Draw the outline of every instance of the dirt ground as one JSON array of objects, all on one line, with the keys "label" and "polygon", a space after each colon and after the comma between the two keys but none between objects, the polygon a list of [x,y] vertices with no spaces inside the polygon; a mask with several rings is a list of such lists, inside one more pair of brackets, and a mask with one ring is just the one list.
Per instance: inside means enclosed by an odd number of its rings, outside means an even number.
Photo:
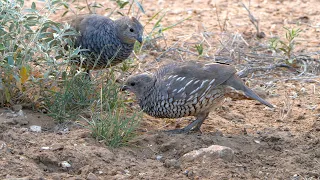
[{"label": "dirt ground", "polygon": [[[111,149],[93,139],[88,130],[77,125],[69,126],[69,131],[62,131],[58,130],[54,120],[42,114],[26,109],[22,109],[26,118],[13,117],[7,109],[0,109],[0,179],[146,179],[301,179],[320,179],[320,77],[314,78],[293,78],[296,74],[283,67],[264,73],[258,73],[246,79],[252,88],[260,88],[268,101],[277,107],[272,109],[266,107],[253,100],[241,100],[235,101],[228,98],[223,102],[222,106],[210,114],[202,127],[202,134],[170,135],[160,131],[186,126],[193,118],[183,118],[176,120],[166,120],[153,118],[146,115],[141,124],[139,135],[125,147]],[[320,51],[320,1],[314,0],[275,1],[271,0],[251,1],[250,9],[256,18],[260,19],[261,30],[266,34],[266,38],[259,40],[255,38],[255,29],[248,19],[248,14],[237,0],[227,1],[222,0],[212,1],[196,0],[190,1],[143,0],[143,4],[147,14],[141,17],[142,23],[162,8],[169,8],[168,14],[164,19],[164,26],[169,25],[192,14],[192,18],[177,27],[165,33],[165,40],[158,41],[158,47],[163,49],[173,47],[175,43],[180,43],[180,47],[190,48],[195,40],[203,38],[200,34],[212,32],[206,40],[213,46],[206,51],[208,56],[214,56],[221,47],[217,45],[224,36],[219,26],[217,13],[222,23],[228,13],[226,25],[227,31],[240,34],[250,46],[266,44],[269,38],[275,36],[284,37],[285,30],[281,27],[298,27],[302,29],[301,36],[297,39],[296,52],[301,53]],[[184,162],[180,161],[182,156],[191,151],[210,146],[217,145],[230,147],[234,152],[234,160],[228,161],[218,158],[212,161],[200,162],[202,161]],[[151,50],[139,57],[142,63],[141,69],[160,64],[156,60],[162,53],[160,50]],[[187,60],[195,56],[185,54],[179,55],[170,53],[160,56],[164,59]],[[240,60],[230,51],[229,58],[234,60],[230,63],[241,69],[247,61]],[[42,126],[42,133],[31,132],[28,128],[32,125]],[[272,60],[260,58],[256,64],[269,65]],[[319,76],[319,71],[309,71],[304,74]],[[70,167],[65,167],[65,162],[69,163]],[[207,57],[199,60],[209,61]],[[147,31],[153,26],[146,26]],[[105,6],[109,1],[102,2]],[[319,54],[317,58],[319,68]]]}]

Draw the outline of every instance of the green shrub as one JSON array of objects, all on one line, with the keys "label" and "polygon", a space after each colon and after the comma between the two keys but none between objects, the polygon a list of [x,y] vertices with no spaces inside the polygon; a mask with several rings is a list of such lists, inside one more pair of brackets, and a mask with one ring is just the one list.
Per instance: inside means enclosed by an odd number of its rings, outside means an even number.
[{"label": "green shrub", "polygon": [[[35,3],[29,8],[25,9],[23,0],[4,0],[0,2],[0,89],[4,98],[2,99],[3,103],[15,104],[23,99],[30,98],[32,102],[38,100],[40,91],[39,83],[53,79],[57,79],[62,74],[64,66],[70,59],[79,54],[80,49],[70,49],[68,52],[63,48],[65,44],[70,43],[68,38],[63,38],[78,34],[67,25],[63,26],[52,21],[48,18],[55,10],[61,6],[67,5],[59,0],[47,1],[46,7],[46,11],[38,11]],[[48,27],[54,30],[52,32],[47,32]],[[42,71],[37,71],[38,68]]]},{"label": "green shrub", "polygon": [[[116,81],[114,73],[115,68],[109,69],[108,73],[99,72],[99,78],[90,80],[86,74],[82,72],[81,68],[70,66],[70,61],[76,58],[81,59],[85,58],[80,55],[81,49],[72,47],[72,37],[79,34],[67,24],[63,25],[57,22],[53,22],[48,18],[59,9],[65,8],[68,10],[60,16],[64,16],[70,10],[69,5],[61,0],[56,0],[46,1],[44,7],[37,9],[36,3],[32,3],[31,7],[26,9],[23,0],[2,0],[0,6],[0,106],[10,106],[24,101],[27,103],[33,102],[37,107],[42,107],[47,110],[48,114],[56,119],[60,123],[67,121],[79,119],[84,114],[91,114],[91,118],[87,119],[88,126],[92,131],[92,135],[99,140],[103,140],[108,145],[115,147],[123,145],[132,137],[140,119],[140,112],[131,112],[129,108],[125,105],[125,101],[119,90],[119,85]],[[124,71],[128,71],[132,66],[129,61],[120,68]],[[131,1],[136,3],[139,9],[143,7],[136,1]]]},{"label": "green shrub", "polygon": [[294,50],[296,42],[295,41],[295,40],[299,35],[302,30],[298,28],[299,29],[293,29],[295,28],[290,29],[285,27],[284,28],[286,31],[285,38],[284,40],[279,38],[272,38],[270,41],[270,49],[271,49],[277,52],[281,52],[285,57],[286,59],[286,63],[291,64],[293,64],[295,59],[293,57]]},{"label": "green shrub", "polygon": [[127,101],[124,97],[120,90],[119,86],[115,79],[113,71],[111,69],[107,82],[104,82],[100,89],[95,95],[101,98],[96,97],[90,108],[91,115],[92,119],[85,119],[89,123],[89,127],[93,135],[97,140],[101,140],[108,145],[112,147],[117,147],[125,144],[135,135],[135,130],[139,124],[140,120],[142,117],[142,112],[133,112],[133,110],[126,105]]}]

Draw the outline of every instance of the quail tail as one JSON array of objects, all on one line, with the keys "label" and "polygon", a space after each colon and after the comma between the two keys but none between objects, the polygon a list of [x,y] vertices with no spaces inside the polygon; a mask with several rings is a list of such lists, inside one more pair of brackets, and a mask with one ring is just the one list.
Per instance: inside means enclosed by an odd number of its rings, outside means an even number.
[{"label": "quail tail", "polygon": [[234,88],[237,90],[239,90],[243,91],[245,95],[260,102],[261,103],[271,108],[275,107],[274,106],[265,100],[260,97],[244,84],[240,78],[235,75],[234,75],[225,82],[225,84]]}]

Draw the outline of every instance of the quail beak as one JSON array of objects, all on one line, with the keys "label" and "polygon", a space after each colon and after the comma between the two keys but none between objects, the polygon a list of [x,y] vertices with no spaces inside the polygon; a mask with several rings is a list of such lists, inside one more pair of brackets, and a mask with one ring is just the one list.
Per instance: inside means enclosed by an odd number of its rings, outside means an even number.
[{"label": "quail beak", "polygon": [[120,90],[123,91],[125,91],[129,89],[128,86],[124,85],[125,86],[122,86]]},{"label": "quail beak", "polygon": [[141,45],[143,41],[143,38],[142,37],[138,37],[137,40]]}]

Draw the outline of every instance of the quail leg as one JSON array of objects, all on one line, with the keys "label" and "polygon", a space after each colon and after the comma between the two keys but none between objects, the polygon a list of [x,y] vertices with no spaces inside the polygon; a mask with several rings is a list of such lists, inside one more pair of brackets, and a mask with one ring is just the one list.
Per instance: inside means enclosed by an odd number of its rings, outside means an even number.
[{"label": "quail leg", "polygon": [[200,121],[199,119],[196,119],[187,126],[181,129],[176,129],[164,131],[165,132],[172,134],[181,134],[190,132]]},{"label": "quail leg", "polygon": [[190,130],[193,132],[201,132],[200,127],[201,129],[201,126],[208,115],[204,118],[199,119],[199,121],[195,126],[193,129]]},{"label": "quail leg", "polygon": [[210,112],[205,112],[207,113],[199,114],[197,117],[198,121],[199,120],[197,124],[196,124],[194,128],[191,129],[192,132],[201,132],[200,127],[201,129],[201,126],[206,118],[208,117],[209,113]]},{"label": "quail leg", "polygon": [[166,132],[174,134],[179,134],[193,132],[201,132],[200,128],[204,121],[207,117],[209,113],[202,113],[204,114],[200,114],[196,117],[198,118],[192,122],[187,126],[181,129],[177,129],[165,131]]}]

